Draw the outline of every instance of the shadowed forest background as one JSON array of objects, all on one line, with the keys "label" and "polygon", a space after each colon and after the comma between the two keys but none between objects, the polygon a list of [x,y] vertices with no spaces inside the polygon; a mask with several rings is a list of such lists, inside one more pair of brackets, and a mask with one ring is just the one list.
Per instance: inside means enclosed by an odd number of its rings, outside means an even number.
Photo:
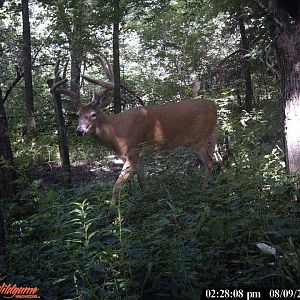
[{"label": "shadowed forest background", "polygon": [[[262,0],[242,1],[188,0],[102,1],[1,0],[0,7],[0,282],[21,286],[38,286],[41,299],[199,299],[204,287],[249,287],[300,288],[299,212],[300,126],[300,6],[299,1]],[[201,189],[204,173],[192,151],[181,148],[145,157],[141,162],[146,171],[142,190],[135,177],[122,188],[117,205],[117,218],[109,223],[106,216],[114,182],[123,165],[116,156],[91,138],[76,136],[77,118],[65,109],[70,100],[66,93],[58,96],[50,92],[54,80],[65,77],[69,80],[64,87],[75,97],[80,86],[81,102],[88,103],[91,99],[94,85],[81,79],[82,75],[107,80],[101,66],[100,55],[108,60],[114,75],[114,87],[110,94],[111,104],[105,111],[112,114],[143,105],[170,103],[192,98],[194,85],[198,87],[197,96],[216,102],[220,130],[218,142],[218,159],[206,190]],[[54,69],[60,59],[59,75]]]}]

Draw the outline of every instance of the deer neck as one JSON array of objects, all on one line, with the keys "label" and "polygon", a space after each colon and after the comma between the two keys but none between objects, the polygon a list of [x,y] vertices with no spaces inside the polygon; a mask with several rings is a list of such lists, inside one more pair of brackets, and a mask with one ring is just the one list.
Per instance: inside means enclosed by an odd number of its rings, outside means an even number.
[{"label": "deer neck", "polygon": [[102,111],[99,115],[99,119],[97,120],[96,127],[94,133],[94,137],[97,141],[99,143],[121,156],[125,156],[126,154],[126,149],[124,149],[124,146],[122,142],[122,138],[119,136],[118,125],[118,115],[110,115],[103,112]]}]

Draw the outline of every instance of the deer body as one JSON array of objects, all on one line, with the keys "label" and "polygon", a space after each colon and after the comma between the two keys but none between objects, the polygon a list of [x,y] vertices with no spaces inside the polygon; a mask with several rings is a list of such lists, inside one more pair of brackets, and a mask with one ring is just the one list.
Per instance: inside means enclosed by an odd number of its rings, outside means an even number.
[{"label": "deer body", "polygon": [[[151,106],[146,106],[133,109],[114,115],[109,115],[91,104],[86,105],[82,104],[78,111],[79,119],[78,132],[82,135],[91,133],[98,142],[117,153],[120,157],[125,158],[131,153],[139,152],[143,145],[149,146],[154,150],[161,150],[172,149],[180,146],[197,147],[207,144],[216,125],[217,120],[216,113],[216,108],[213,102],[206,100],[190,100],[177,103]],[[96,117],[93,121],[86,117],[94,112]]]},{"label": "deer body", "polygon": [[[135,167],[139,162],[142,149],[144,145],[149,152],[170,149],[182,146],[193,148],[198,154],[206,170],[206,173],[210,173],[212,168],[212,158],[214,142],[210,146],[209,144],[215,133],[217,125],[217,118],[216,107],[213,102],[206,100],[190,100],[177,103],[151,106],[145,106],[129,110],[115,115],[108,115],[96,106],[89,104],[87,105],[81,104],[78,113],[78,124],[77,132],[81,135],[91,134],[99,143],[116,152],[125,162],[121,173],[113,188],[112,204],[109,211],[109,218],[113,213],[113,206],[117,197],[121,185],[129,179],[133,172]],[[207,185],[207,177],[204,184]]]},{"label": "deer body", "polygon": [[198,154],[201,161],[205,168],[206,174],[204,183],[204,187],[207,186],[207,175],[211,173],[213,162],[212,158],[218,130],[217,119],[217,112],[215,104],[210,101],[197,99],[184,101],[176,103],[150,106],[143,106],[136,108],[114,115],[107,114],[101,109],[109,104],[108,92],[113,89],[114,85],[113,73],[109,63],[105,57],[99,57],[100,62],[104,71],[109,79],[109,83],[85,76],[83,78],[92,83],[104,87],[104,91],[94,92],[92,101],[88,104],[81,104],[79,93],[73,93],[65,88],[66,78],[60,80],[58,74],[59,60],[55,68],[55,79],[52,86],[52,92],[65,94],[75,99],[64,106],[69,110],[77,111],[78,119],[78,124],[77,133],[80,135],[90,134],[101,144],[117,153],[124,161],[122,170],[113,188],[112,199],[111,205],[108,212],[108,217],[113,216],[114,204],[119,194],[120,186],[129,179],[138,163],[142,154],[160,150],[173,149],[182,146],[191,148]]}]

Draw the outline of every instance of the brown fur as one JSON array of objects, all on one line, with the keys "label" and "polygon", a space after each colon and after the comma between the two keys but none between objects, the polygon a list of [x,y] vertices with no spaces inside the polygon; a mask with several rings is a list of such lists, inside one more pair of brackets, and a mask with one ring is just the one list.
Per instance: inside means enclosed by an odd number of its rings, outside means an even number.
[{"label": "brown fur", "polygon": [[[194,99],[176,103],[135,108],[116,115],[108,115],[94,105],[90,104],[85,105],[81,104],[78,112],[79,118],[79,124],[78,128],[85,133],[92,134],[99,143],[116,152],[125,162],[123,169],[114,187],[111,207],[109,211],[109,217],[112,213],[112,206],[117,198],[120,187],[124,182],[128,180],[132,173],[134,168],[138,163],[144,145],[150,152],[163,149],[172,149],[181,146],[189,147],[195,150],[198,154],[206,170],[206,173],[210,173],[212,168],[212,155],[217,134],[217,112],[215,104],[211,101]],[[207,177],[203,185],[207,186]],[[97,116],[91,119],[93,113]]]}]

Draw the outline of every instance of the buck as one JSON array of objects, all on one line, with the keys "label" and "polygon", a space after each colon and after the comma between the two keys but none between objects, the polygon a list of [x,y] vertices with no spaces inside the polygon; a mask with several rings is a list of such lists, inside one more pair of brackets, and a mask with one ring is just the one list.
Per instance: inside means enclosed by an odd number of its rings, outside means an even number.
[{"label": "buck", "polygon": [[115,152],[124,162],[122,170],[114,185],[112,193],[112,200],[108,212],[108,217],[111,218],[114,214],[114,207],[121,187],[125,182],[129,180],[140,160],[144,149],[143,145],[147,145],[147,154],[160,150],[173,149],[182,146],[192,148],[198,155],[205,169],[205,176],[203,187],[206,187],[208,182],[208,175],[211,173],[213,164],[213,154],[217,133],[217,112],[215,104],[211,101],[198,99],[188,100],[176,103],[148,106],[143,106],[131,109],[115,115],[107,114],[102,110],[111,102],[108,93],[114,86],[114,79],[112,70],[105,56],[99,58],[103,70],[110,81],[105,81],[91,78],[87,76],[83,76],[84,79],[103,88],[101,91],[93,92],[93,97],[90,103],[84,104],[80,102],[80,97],[78,93],[73,93],[63,87],[67,79],[58,80],[58,74],[51,90],[57,93],[63,93],[73,98],[73,101],[64,102],[66,109],[76,111],[78,118],[78,123],[77,132],[80,136],[91,135],[96,139],[98,143]]}]

